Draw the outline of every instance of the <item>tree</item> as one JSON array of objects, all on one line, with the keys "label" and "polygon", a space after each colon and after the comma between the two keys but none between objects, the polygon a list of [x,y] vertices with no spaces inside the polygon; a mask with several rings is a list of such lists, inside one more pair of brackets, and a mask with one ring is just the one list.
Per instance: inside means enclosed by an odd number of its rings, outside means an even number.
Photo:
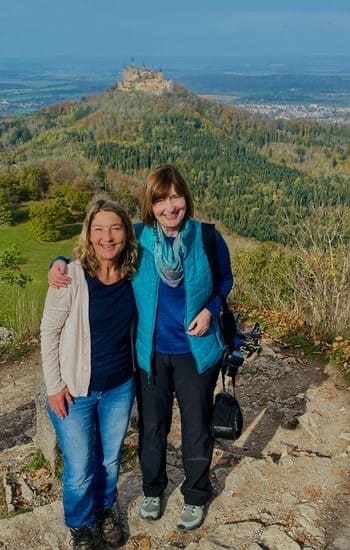
[{"label": "tree", "polygon": [[28,195],[28,197],[34,199],[34,200],[42,198],[45,196],[49,186],[49,176],[47,171],[44,167],[33,165],[29,165],[22,168],[19,173],[19,178],[20,184],[23,189]]},{"label": "tree", "polygon": [[23,287],[33,279],[30,276],[23,273],[19,265],[19,260],[21,253],[20,249],[16,245],[12,245],[10,248],[3,250],[0,254],[0,281],[11,286],[17,285]]},{"label": "tree", "polygon": [[11,225],[14,221],[14,208],[10,203],[8,199],[7,194],[5,191],[0,190],[0,225],[2,224],[6,224]]},{"label": "tree", "polygon": [[111,194],[113,199],[121,205],[128,213],[131,217],[135,216],[138,212],[139,208],[139,202],[132,193],[130,189],[125,185],[120,185],[117,190]]},{"label": "tree", "polygon": [[72,189],[68,194],[66,198],[70,208],[73,213],[84,214],[86,211],[88,205],[91,200],[91,192],[87,191],[77,190]]},{"label": "tree", "polygon": [[33,205],[30,210],[31,228],[34,235],[38,240],[45,241],[55,241],[59,239],[60,235],[60,226],[67,222],[70,217],[70,214],[67,205],[63,199],[48,200],[45,204]]}]

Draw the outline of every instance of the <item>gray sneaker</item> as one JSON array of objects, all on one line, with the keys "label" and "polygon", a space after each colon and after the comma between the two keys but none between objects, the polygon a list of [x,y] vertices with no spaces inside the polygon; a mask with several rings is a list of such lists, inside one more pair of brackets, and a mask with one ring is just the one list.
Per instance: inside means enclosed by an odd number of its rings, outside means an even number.
[{"label": "gray sneaker", "polygon": [[181,529],[191,530],[199,527],[203,523],[204,519],[204,506],[193,505],[185,504],[182,511],[179,519],[177,523],[177,527]]},{"label": "gray sneaker", "polygon": [[156,520],[160,518],[161,514],[161,497],[145,497],[139,511],[141,518],[148,520]]}]

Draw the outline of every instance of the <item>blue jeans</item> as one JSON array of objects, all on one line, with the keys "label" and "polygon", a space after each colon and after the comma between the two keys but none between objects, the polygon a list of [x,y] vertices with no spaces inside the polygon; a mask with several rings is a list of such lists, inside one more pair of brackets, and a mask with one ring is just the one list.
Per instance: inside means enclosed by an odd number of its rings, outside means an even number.
[{"label": "blue jeans", "polygon": [[127,429],[135,393],[135,382],[133,377],[122,385],[107,391],[90,391],[87,397],[75,397],[73,404],[68,406],[68,415],[63,419],[58,418],[48,406],[49,415],[55,429],[63,456],[64,465],[62,482],[63,486],[63,502],[65,522],[68,527],[95,526],[95,513],[114,506],[117,494],[117,482],[119,473],[122,448]]}]

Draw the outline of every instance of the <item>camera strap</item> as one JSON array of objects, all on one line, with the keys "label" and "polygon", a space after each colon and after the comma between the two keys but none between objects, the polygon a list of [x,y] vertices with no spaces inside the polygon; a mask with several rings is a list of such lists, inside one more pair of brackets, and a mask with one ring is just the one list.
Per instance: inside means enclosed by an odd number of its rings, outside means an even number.
[{"label": "camera strap", "polygon": [[[232,384],[232,387],[233,395],[235,395],[235,381],[238,370],[238,368],[237,367],[234,371],[233,370],[234,374],[230,375],[227,374],[224,367],[221,367],[222,384],[224,393],[226,390],[225,379],[226,375],[228,379],[231,380]],[[227,353],[227,351],[224,352]]]}]

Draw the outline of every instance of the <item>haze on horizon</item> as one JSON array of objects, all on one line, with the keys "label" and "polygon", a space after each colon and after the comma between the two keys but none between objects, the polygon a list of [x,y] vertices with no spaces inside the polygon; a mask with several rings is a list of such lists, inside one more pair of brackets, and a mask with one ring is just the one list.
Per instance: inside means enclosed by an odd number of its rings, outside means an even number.
[{"label": "haze on horizon", "polygon": [[350,0],[236,0],[179,0],[175,2],[164,0],[132,0],[125,2],[114,0],[20,0],[0,0],[0,58],[48,56],[263,56],[350,56]]}]

